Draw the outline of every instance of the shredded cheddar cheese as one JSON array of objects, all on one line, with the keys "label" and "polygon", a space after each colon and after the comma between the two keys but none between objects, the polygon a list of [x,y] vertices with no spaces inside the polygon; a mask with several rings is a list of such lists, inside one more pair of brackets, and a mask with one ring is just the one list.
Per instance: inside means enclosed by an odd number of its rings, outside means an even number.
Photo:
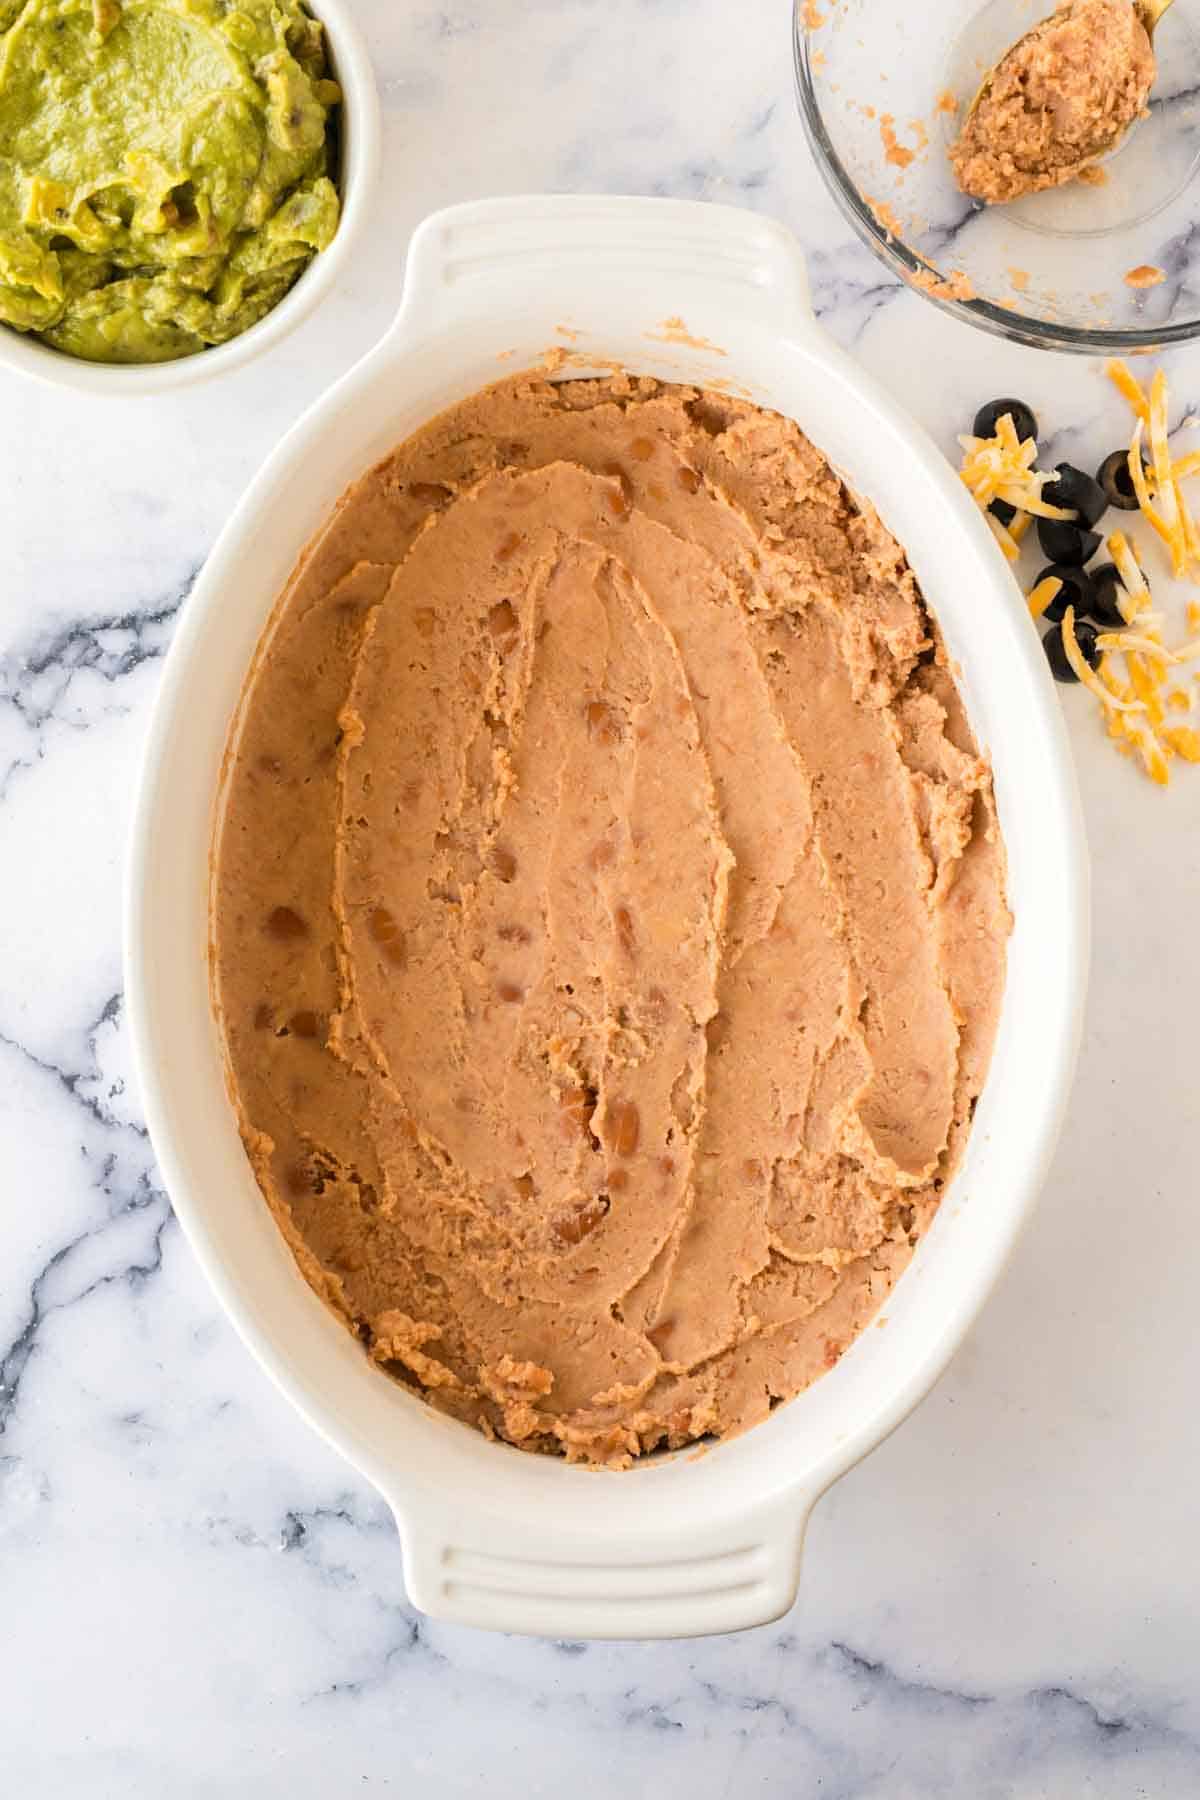
[{"label": "shredded cheddar cheese", "polygon": [[[1101,633],[1097,638],[1097,644],[1103,650],[1130,651],[1141,652],[1172,664],[1180,659],[1177,653],[1166,650],[1160,638],[1147,636],[1131,630]],[[1145,624],[1147,620],[1143,619],[1139,623]]]},{"label": "shredded cheddar cheese", "polygon": [[[1170,452],[1168,390],[1165,374],[1160,368],[1153,376],[1148,396],[1124,363],[1115,360],[1108,365],[1108,376],[1132,407],[1135,421],[1128,452],[1129,474],[1142,516],[1164,543],[1170,555],[1172,572],[1178,579],[1190,575],[1200,580],[1200,532],[1178,483],[1200,470],[1200,453],[1192,452],[1173,462]],[[1142,446],[1148,446],[1151,467],[1147,471]]]},{"label": "shredded cheddar cheese", "polygon": [[1141,652],[1136,651],[1126,651],[1126,658],[1134,693],[1141,702],[1151,725],[1158,728],[1165,720],[1165,707],[1159,695],[1159,683],[1152,669],[1148,667]]},{"label": "shredded cheddar cheese", "polygon": [[1017,561],[1019,554],[1019,546],[1006,527],[991,513],[985,513],[985,520],[996,538],[1005,557],[1011,563]]},{"label": "shredded cheddar cheese", "polygon": [[1126,594],[1120,605],[1128,623],[1138,616],[1149,602],[1149,589],[1139,562],[1129,541],[1123,532],[1118,530],[1109,535],[1106,541],[1108,552],[1118,571]]},{"label": "shredded cheddar cheese", "polygon": [[[1085,657],[1071,607],[1065,609],[1060,627],[1063,653],[1071,670],[1097,705],[1110,741],[1121,755],[1133,759],[1156,785],[1169,786],[1171,761],[1200,764],[1200,731],[1185,719],[1200,712],[1200,670],[1186,667],[1200,661],[1200,594],[1186,602],[1186,633],[1168,643],[1166,610],[1155,605],[1137,542],[1119,528],[1106,537],[1106,550],[1119,578],[1117,605],[1123,624],[1099,632]],[[1200,584],[1200,522],[1182,485],[1200,474],[1200,449],[1172,457],[1167,379],[1160,369],[1143,386],[1123,361],[1109,362],[1106,374],[1131,408],[1133,417],[1126,457],[1140,516],[1164,549],[1172,577]],[[1011,565],[1019,561],[1022,543],[1038,518],[1077,521],[1077,512],[1050,504],[1042,491],[1058,474],[1037,469],[1037,442],[1019,439],[1011,412],[999,416],[993,437],[961,436],[961,476]],[[1040,621],[1062,592],[1063,581],[1048,574],[1024,593],[1031,619]],[[988,509],[995,500],[1005,503],[1015,514],[1006,526]]]},{"label": "shredded cheddar cheese", "polygon": [[1164,740],[1181,756],[1190,763],[1200,763],[1200,733],[1191,728],[1178,726],[1165,727],[1161,734]]},{"label": "shredded cheddar cheese", "polygon": [[[1173,475],[1167,429],[1167,392],[1165,375],[1160,368],[1153,377],[1149,405],[1149,428],[1158,506],[1165,528],[1166,541],[1171,552],[1173,571],[1176,576],[1183,576],[1187,551],[1178,492]],[[1142,423],[1139,419],[1134,441],[1140,445],[1140,429]],[[1131,466],[1135,450],[1131,447]]]},{"label": "shredded cheddar cheese", "polygon": [[1138,725],[1129,728],[1130,739],[1141,756],[1146,772],[1157,785],[1165,787],[1169,784],[1170,777],[1168,755],[1154,733],[1143,726]]},{"label": "shredded cheddar cheese", "polygon": [[[1056,507],[1042,498],[1042,487],[1056,478],[1056,472],[1036,470],[1037,447],[1034,438],[1019,440],[1011,414],[1005,413],[998,419],[994,436],[986,439],[964,434],[958,440],[963,451],[960,475],[982,511],[1008,562],[1016,562],[1020,545],[1035,517],[1071,521],[1076,516],[1072,510]],[[996,499],[1015,509],[1015,516],[1007,527],[988,509]]]},{"label": "shredded cheddar cheese", "polygon": [[[1125,628],[1101,633],[1096,641],[1101,653],[1101,679],[1109,730],[1120,748],[1136,751],[1148,775],[1161,786],[1169,784],[1171,759],[1200,762],[1200,731],[1171,720],[1196,709],[1195,686],[1180,686],[1188,678],[1183,666],[1200,658],[1200,599],[1186,601],[1187,639],[1169,646],[1164,635],[1165,614],[1152,608],[1149,589],[1135,546],[1120,530],[1107,538],[1108,550],[1125,590],[1119,601]],[[1129,472],[1140,515],[1166,548],[1173,577],[1200,583],[1200,526],[1181,484],[1200,473],[1200,450],[1173,459],[1170,450],[1169,397],[1165,373],[1158,369],[1145,389],[1123,362],[1109,362],[1107,374],[1132,409],[1133,421],[1128,453]],[[1140,708],[1136,717],[1119,716],[1111,709],[1132,698]]]},{"label": "shredded cheddar cheese", "polygon": [[1175,546],[1171,529],[1153,502],[1142,455],[1143,422],[1139,419],[1135,429],[1127,460],[1131,480],[1141,513],[1150,525],[1172,552],[1173,566],[1176,561]]},{"label": "shredded cheddar cheese", "polygon": [[1068,607],[1063,615],[1062,628],[1063,643],[1068,662],[1081,683],[1102,701],[1105,706],[1112,707],[1124,712],[1144,711],[1144,704],[1140,701],[1127,701],[1116,698],[1100,679],[1087,662],[1079,646],[1074,627],[1074,608]]},{"label": "shredded cheddar cheese", "polygon": [[[1112,695],[1119,700],[1131,702],[1135,698],[1132,687],[1119,679],[1111,655],[1102,654],[1098,668],[1099,676]],[[1116,735],[1115,727],[1124,730],[1119,714],[1113,711],[1108,720],[1110,732]]]},{"label": "shredded cheddar cheese", "polygon": [[1144,422],[1148,422],[1148,405],[1142,388],[1125,363],[1116,358],[1108,364],[1107,371],[1110,378],[1134,411],[1136,416]]},{"label": "shredded cheddar cheese", "polygon": [[1185,497],[1180,489],[1176,478],[1175,488],[1183,534],[1185,563],[1190,562],[1200,570],[1200,534]]},{"label": "shredded cheddar cheese", "polygon": [[1042,617],[1048,607],[1062,590],[1062,580],[1050,575],[1038,583],[1027,595],[1027,601],[1031,615],[1035,620]]}]

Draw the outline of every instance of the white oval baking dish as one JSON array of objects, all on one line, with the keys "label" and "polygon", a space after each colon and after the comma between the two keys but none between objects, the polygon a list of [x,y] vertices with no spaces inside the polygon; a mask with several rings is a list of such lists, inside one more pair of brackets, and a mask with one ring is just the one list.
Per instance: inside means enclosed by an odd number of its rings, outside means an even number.
[{"label": "white oval baking dish", "polygon": [[378,95],[371,60],[349,0],[313,0],[309,7],[325,28],[331,70],[344,90],[339,114],[341,218],[333,240],[309,265],[276,306],[254,325],[227,342],[172,361],[149,364],[94,363],[62,352],[32,336],[0,324],[0,365],[50,385],[117,398],[155,395],[227,374],[272,348],[316,308],[341,276],[368,224],[380,158],[381,129]]},{"label": "white oval baking dish", "polygon": [[[249,488],[211,555],[174,639],[149,736],[132,841],[127,912],[128,998],[148,1123],[165,1182],[197,1256],[243,1338],[299,1410],[383,1492],[397,1516],[412,1601],[433,1615],[497,1629],[576,1637],[657,1637],[726,1631],[771,1620],[793,1602],[806,1520],[819,1494],[883,1438],[930,1389],[994,1283],[1046,1170],[1070,1082],[1085,983],[1088,923],[1086,853],[1066,738],[1044,659],[1018,589],[967,493],[935,446],[823,335],[810,314],[800,248],[782,228],[734,209],[659,200],[553,197],[486,201],[429,218],[413,238],[401,313],[383,342],[294,427]],[[992,1066],[965,1161],[932,1228],[886,1307],[886,1330],[868,1329],[823,1380],[742,1438],[617,1475],[600,1474],[501,1446],[433,1412],[375,1368],[302,1280],[257,1188],[235,1129],[209,997],[206,951],[210,843],[226,737],[260,632],[307,538],[349,482],[434,414],[506,372],[537,364],[555,342],[667,379],[729,382],[797,420],[899,536],[961,669],[970,716],[994,763],[1015,917],[1006,997]]]}]

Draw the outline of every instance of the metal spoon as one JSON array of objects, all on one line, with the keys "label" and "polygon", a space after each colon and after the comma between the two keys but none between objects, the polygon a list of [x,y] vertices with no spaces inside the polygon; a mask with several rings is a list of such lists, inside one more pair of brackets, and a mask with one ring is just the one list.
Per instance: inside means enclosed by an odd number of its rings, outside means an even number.
[{"label": "metal spoon", "polygon": [[[997,72],[1021,47],[1053,18],[1053,14],[1040,21],[1017,40],[985,75],[965,117],[964,129],[968,126],[991,89]],[[1151,43],[1156,27],[1175,0],[1131,0]],[[1115,145],[1129,127],[1123,127],[1109,139],[1100,141],[1088,151],[1089,158],[1098,157]]]}]

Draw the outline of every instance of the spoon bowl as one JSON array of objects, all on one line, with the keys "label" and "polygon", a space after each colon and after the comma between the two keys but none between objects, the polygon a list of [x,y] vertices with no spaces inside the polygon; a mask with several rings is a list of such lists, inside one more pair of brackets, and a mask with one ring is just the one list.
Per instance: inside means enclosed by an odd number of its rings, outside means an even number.
[{"label": "spoon bowl", "polygon": [[[1027,46],[1045,33],[1056,17],[1054,12],[1028,29],[1012,44],[988,70],[979,84],[964,119],[961,135],[965,135],[992,93],[999,76],[1019,62]],[[1064,179],[1076,179],[1103,157],[1112,153],[1124,140],[1143,113],[1137,115],[1127,123],[1114,125],[1086,144],[1079,146],[1072,174]],[[1175,0],[1131,0],[1132,7],[1152,45],[1155,29]],[[1152,79],[1157,80],[1157,68]]]}]

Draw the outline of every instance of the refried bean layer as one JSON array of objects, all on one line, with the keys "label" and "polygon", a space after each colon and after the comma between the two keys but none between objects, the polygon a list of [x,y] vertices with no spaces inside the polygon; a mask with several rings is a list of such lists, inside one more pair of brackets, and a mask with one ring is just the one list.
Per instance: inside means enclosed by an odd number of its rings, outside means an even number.
[{"label": "refried bean layer", "polygon": [[214,866],[213,979],[242,1134],[259,1183],[305,1275],[380,1364],[442,1410],[522,1447],[618,1467],[652,1449],[747,1428],[826,1371],[880,1307],[930,1220],[963,1149],[1000,1008],[1009,917],[989,770],[973,742],[939,638],[898,544],[790,420],[727,397],[625,376],[554,383],[538,374],[501,382],[437,418],[349,490],[302,560],[259,651],[232,746]]}]

